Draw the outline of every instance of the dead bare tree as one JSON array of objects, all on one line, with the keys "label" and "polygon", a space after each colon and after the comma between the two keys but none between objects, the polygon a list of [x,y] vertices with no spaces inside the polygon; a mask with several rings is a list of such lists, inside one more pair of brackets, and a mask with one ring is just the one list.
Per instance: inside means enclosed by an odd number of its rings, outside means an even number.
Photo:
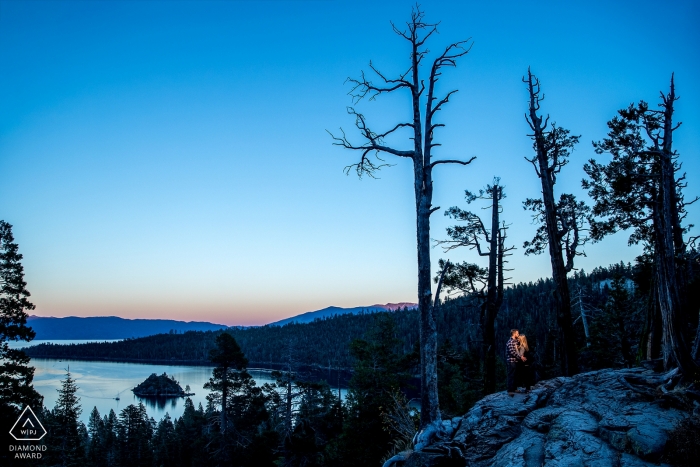
[{"label": "dead bare tree", "polygon": [[[425,43],[437,30],[438,25],[425,22],[424,13],[417,5],[413,10],[406,29],[401,30],[392,24],[394,32],[410,44],[410,64],[407,70],[396,78],[389,78],[370,62],[369,67],[379,80],[380,84],[376,84],[362,73],[359,79],[347,79],[353,86],[350,93],[355,104],[366,97],[373,101],[379,95],[406,90],[411,96],[412,113],[408,121],[399,123],[387,131],[378,133],[370,129],[364,116],[350,106],[347,112],[355,117],[355,123],[365,141],[359,144],[352,143],[341,129],[342,136],[332,136],[335,145],[361,152],[360,162],[345,168],[348,173],[353,170],[361,177],[365,175],[372,177],[377,170],[386,165],[379,154],[387,154],[411,160],[413,164],[417,231],[418,269],[418,298],[420,318],[421,365],[421,428],[441,423],[437,385],[437,334],[433,311],[431,284],[430,240],[430,215],[440,208],[432,206],[433,184],[433,169],[440,164],[470,164],[475,157],[465,161],[454,159],[432,160],[432,150],[441,145],[434,142],[434,131],[445,124],[435,122],[436,115],[458,90],[449,91],[441,98],[436,97],[436,86],[445,67],[455,67],[459,58],[467,54],[470,49],[470,40],[450,44],[433,60],[427,82],[427,97],[425,79],[421,77],[421,65],[429,52],[425,47]],[[406,130],[414,146],[410,149],[397,149],[386,144],[384,139],[402,130]],[[425,114],[420,113],[425,105]],[[374,153],[376,161],[371,158]]]}]

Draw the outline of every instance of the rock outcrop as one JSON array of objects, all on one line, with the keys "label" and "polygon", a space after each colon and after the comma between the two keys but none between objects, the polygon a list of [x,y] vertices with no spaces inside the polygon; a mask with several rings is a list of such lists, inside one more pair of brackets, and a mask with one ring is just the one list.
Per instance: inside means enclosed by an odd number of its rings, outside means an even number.
[{"label": "rock outcrop", "polygon": [[442,430],[428,442],[417,436],[414,450],[395,457],[389,464],[395,467],[481,466],[485,467],[588,466],[638,467],[656,465],[661,461],[669,434],[680,421],[691,416],[690,408],[698,402],[666,388],[674,386],[679,377],[676,371],[663,374],[640,368],[621,370],[603,370],[570,377],[562,377],[538,383],[531,392],[510,397],[504,392],[493,394],[479,401],[465,416],[443,421]]},{"label": "rock outcrop", "polygon": [[136,396],[145,398],[154,397],[163,397],[167,398],[178,397],[187,397],[195,394],[189,392],[185,392],[176,380],[172,376],[168,376],[165,372],[161,375],[157,375],[153,372],[146,380],[131,390]]}]

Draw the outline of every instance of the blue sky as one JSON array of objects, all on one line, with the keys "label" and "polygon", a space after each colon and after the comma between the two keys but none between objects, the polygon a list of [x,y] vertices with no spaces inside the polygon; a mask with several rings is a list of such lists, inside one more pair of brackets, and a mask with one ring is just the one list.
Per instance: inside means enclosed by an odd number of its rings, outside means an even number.
[{"label": "blue sky", "polygon": [[[351,104],[345,79],[367,69],[369,60],[391,75],[407,68],[407,44],[392,33],[390,21],[400,25],[409,18],[412,1],[312,1],[112,2],[0,1],[0,217],[14,226],[37,316],[117,316],[211,321],[228,324],[260,324],[331,305],[350,306],[416,300],[415,219],[411,168],[407,160],[397,160],[375,180],[346,176],[342,170],[358,156],[333,146],[328,132],[344,128],[350,137],[357,137],[345,107]],[[517,248],[510,264],[514,281],[533,281],[550,273],[547,256],[524,257],[522,243],[535,232],[521,200],[539,195],[538,180],[524,157],[532,154],[525,120],[526,92],[520,80],[529,65],[540,78],[546,95],[542,110],[582,139],[556,188],[587,198],[580,188],[583,162],[594,156],[590,142],[605,137],[606,123],[619,108],[643,99],[655,104],[675,71],[678,95],[677,117],[684,122],[674,139],[688,174],[688,196],[700,194],[700,90],[700,8],[696,2],[536,2],[425,2],[421,2],[429,21],[441,21],[440,32],[429,45],[434,52],[454,41],[473,38],[473,50],[442,78],[439,91],[460,89],[439,117],[448,127],[439,131],[439,157],[478,157],[469,167],[447,166],[436,170],[434,206],[463,206],[463,189],[477,190],[499,175],[508,192],[503,217],[511,224],[510,239]],[[619,261],[632,261],[640,250],[627,247],[625,234],[589,246],[577,265],[585,270]],[[398,123],[410,112],[407,95],[396,95],[357,105],[377,129]],[[431,237],[442,238],[450,221],[439,212],[433,215]],[[436,247],[432,258],[480,261],[469,252],[444,253]],[[688,220],[699,223],[698,207],[693,208]]]}]

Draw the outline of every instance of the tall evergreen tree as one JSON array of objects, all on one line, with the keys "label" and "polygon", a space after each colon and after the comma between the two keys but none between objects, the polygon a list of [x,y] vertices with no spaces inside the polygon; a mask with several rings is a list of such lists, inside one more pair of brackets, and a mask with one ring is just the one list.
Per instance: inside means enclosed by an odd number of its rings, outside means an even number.
[{"label": "tall evergreen tree", "polygon": [[592,336],[593,344],[591,351],[595,358],[593,365],[597,368],[612,368],[630,367],[635,364],[635,355],[632,349],[635,335],[639,330],[639,309],[628,289],[629,283],[621,275],[613,279],[608,291],[607,300],[603,308],[596,313],[592,325]]},{"label": "tall evergreen tree", "polygon": [[177,458],[181,466],[194,467],[202,465],[213,465],[207,452],[207,445],[211,438],[207,439],[203,436],[205,432],[209,432],[206,415],[201,408],[195,409],[194,405],[189,397],[185,399],[183,415],[175,421],[175,433],[177,449]]},{"label": "tall evergreen tree", "polygon": [[170,466],[175,466],[178,462],[176,441],[175,426],[167,412],[164,417],[159,421],[151,444],[153,451],[154,461],[155,465]]},{"label": "tall evergreen tree", "polygon": [[[610,153],[613,159],[606,165],[592,159],[583,167],[589,177],[582,182],[595,202],[593,213],[596,219],[592,226],[592,235],[595,241],[620,230],[631,230],[629,244],[644,243],[653,258],[653,271],[652,310],[658,307],[661,324],[662,350],[665,367],[677,365],[689,376],[697,374],[700,369],[691,354],[688,342],[694,335],[684,331],[697,315],[697,309],[688,309],[687,290],[692,270],[684,235],[687,229],[682,224],[688,202],[684,200],[685,175],[677,176],[680,169],[679,156],[673,146],[673,134],[680,124],[674,121],[676,93],[672,74],[669,94],[661,93],[660,110],[650,109],[645,101],[619,111],[617,116],[608,122],[608,137],[594,145],[597,154]],[[647,325],[646,340],[655,331],[656,325]],[[649,313],[650,320],[655,317],[656,313]]]},{"label": "tall evergreen tree", "polygon": [[50,428],[47,428],[47,437],[49,437],[49,449],[51,457],[62,467],[79,467],[84,465],[86,461],[84,439],[82,433],[85,429],[79,418],[82,412],[80,398],[76,395],[78,387],[75,381],[71,376],[70,371],[66,371],[65,379],[61,383],[61,387],[58,391],[58,398],[51,415]]},{"label": "tall evergreen tree", "polygon": [[11,425],[24,407],[28,405],[37,410],[41,409],[43,397],[33,389],[32,382],[35,369],[29,365],[30,359],[22,350],[9,348],[9,341],[25,340],[30,341],[35,337],[35,333],[27,324],[27,311],[36,308],[29,300],[30,294],[26,288],[22,263],[22,255],[18,253],[18,246],[14,241],[11,224],[0,220],[0,421],[0,428],[6,432],[10,430]]},{"label": "tall evergreen tree", "polygon": [[118,463],[118,454],[117,433],[118,417],[112,408],[109,413],[103,417],[103,422],[104,430],[102,436],[104,443],[105,456],[101,465],[108,467],[116,466]]},{"label": "tall evergreen tree", "polygon": [[347,397],[347,415],[340,444],[340,454],[339,465],[378,465],[391,449],[393,435],[382,421],[382,412],[393,406],[392,395],[404,388],[409,377],[406,364],[398,351],[400,342],[398,338],[394,320],[387,314],[380,314],[364,339],[352,341],[351,351],[356,360],[354,371]]},{"label": "tall evergreen tree", "polygon": [[210,360],[217,365],[213,370],[213,374],[209,381],[203,386],[212,392],[206,397],[213,403],[221,406],[219,425],[220,439],[220,455],[225,461],[228,451],[229,409],[228,405],[230,394],[241,372],[245,370],[248,362],[235,339],[229,333],[223,332],[216,339],[216,348],[210,351]]},{"label": "tall evergreen tree", "polygon": [[[266,439],[273,430],[269,423],[269,414],[266,406],[267,398],[247,370],[248,362],[235,339],[225,331],[217,337],[217,347],[211,351],[210,360],[218,365],[213,371],[212,378],[203,386],[211,391],[207,398],[211,407],[220,406],[218,442],[219,448],[213,452],[212,459],[222,465],[254,465],[256,461],[262,466],[272,462],[271,446],[265,447],[260,445],[261,439]],[[247,458],[252,452],[256,452],[255,459]]]},{"label": "tall evergreen tree", "polygon": [[131,404],[122,410],[119,416],[117,427],[120,464],[124,466],[145,467],[151,465],[153,456],[150,444],[153,435],[154,427],[154,423],[148,416],[144,404],[140,402],[138,406]]},{"label": "tall evergreen tree", "polygon": [[87,454],[88,463],[92,466],[97,466],[103,464],[106,452],[104,448],[105,444],[104,435],[105,425],[105,421],[100,415],[96,405],[91,412],[87,427],[89,436],[89,440]]}]

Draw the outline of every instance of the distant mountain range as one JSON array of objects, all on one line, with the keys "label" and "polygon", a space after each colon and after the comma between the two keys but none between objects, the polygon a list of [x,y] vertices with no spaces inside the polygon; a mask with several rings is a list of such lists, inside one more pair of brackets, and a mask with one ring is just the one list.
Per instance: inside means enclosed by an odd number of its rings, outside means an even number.
[{"label": "distant mountain range", "polygon": [[[116,339],[135,338],[173,332],[182,333],[189,331],[212,331],[229,328],[225,325],[206,322],[189,322],[159,319],[127,319],[113,316],[101,317],[42,317],[31,315],[28,319],[28,325],[32,327],[36,333],[36,340],[67,340],[90,339]],[[343,314],[354,314],[365,312],[392,311],[403,308],[417,308],[417,303],[401,303],[377,304],[363,307],[345,308],[331,306],[320,310],[305,313],[269,324],[280,326],[290,323],[307,323],[315,320]]]},{"label": "distant mountain range", "polygon": [[363,307],[345,308],[332,306],[319,310],[305,313],[286,319],[271,323],[270,325],[282,326],[291,323],[306,323],[314,321],[316,319],[321,319],[337,315],[350,314],[357,314],[363,312],[368,312],[393,311],[404,308],[413,309],[419,306],[414,303],[403,302],[399,303],[388,303],[384,305],[378,304]]},{"label": "distant mountain range", "polygon": [[217,324],[206,322],[186,322],[173,320],[151,319],[126,319],[114,316],[100,317],[41,317],[32,315],[28,317],[28,325],[32,327],[36,333],[36,340],[73,339],[119,339],[143,337],[158,334],[173,332],[182,333],[188,331],[211,331],[228,328],[226,325]]}]

